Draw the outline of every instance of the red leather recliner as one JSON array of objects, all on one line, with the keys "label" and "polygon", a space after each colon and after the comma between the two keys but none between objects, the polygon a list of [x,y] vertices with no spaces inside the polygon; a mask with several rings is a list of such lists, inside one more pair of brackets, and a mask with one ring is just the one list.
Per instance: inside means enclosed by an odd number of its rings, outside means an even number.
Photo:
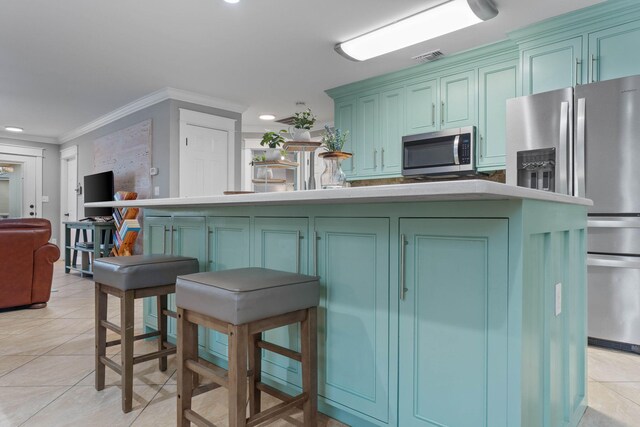
[{"label": "red leather recliner", "polygon": [[51,225],[48,220],[39,218],[29,219],[0,219],[0,309],[14,307],[41,304],[43,308],[50,297],[53,272],[53,263],[59,259],[60,255],[59,247],[48,242],[51,236]]}]

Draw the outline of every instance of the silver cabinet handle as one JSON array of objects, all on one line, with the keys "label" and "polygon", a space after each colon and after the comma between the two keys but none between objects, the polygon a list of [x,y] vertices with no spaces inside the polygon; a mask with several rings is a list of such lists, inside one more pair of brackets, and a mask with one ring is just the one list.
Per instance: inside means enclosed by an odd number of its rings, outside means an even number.
[{"label": "silver cabinet handle", "polygon": [[637,257],[625,256],[603,255],[599,255],[589,254],[587,260],[587,265],[590,266],[604,267],[621,268],[627,268],[640,269],[640,261],[637,260]]},{"label": "silver cabinet handle", "polygon": [[[208,272],[212,261],[210,258],[210,249],[209,251],[212,236],[215,234],[215,231],[210,228],[212,227],[208,227],[207,238],[205,244],[205,268]],[[215,239],[215,235],[213,238]]]},{"label": "silver cabinet handle", "polygon": [[575,84],[578,85],[581,83],[579,68],[581,71],[581,66],[582,62],[577,58],[576,57],[575,72]]},{"label": "silver cabinet handle", "polygon": [[454,163],[455,165],[459,165],[460,164],[459,155],[459,135],[458,135],[454,137],[453,150]]},{"label": "silver cabinet handle", "polygon": [[432,103],[432,126],[435,126],[435,109],[436,111],[435,103]]},{"label": "silver cabinet handle", "polygon": [[590,82],[595,82],[594,69],[594,64],[597,60],[594,54],[591,54],[590,57],[590,67],[589,76]]},{"label": "silver cabinet handle", "polygon": [[374,150],[373,155],[373,168],[376,169],[377,169],[377,150]]},{"label": "silver cabinet handle", "polygon": [[300,274],[301,273],[300,268],[301,261],[300,256],[301,246],[300,242],[301,238],[301,234],[299,230],[297,231],[296,232],[296,273]]},{"label": "silver cabinet handle", "polygon": [[384,169],[384,148],[382,148],[381,151],[381,169]]},{"label": "silver cabinet handle", "polygon": [[586,167],[585,158],[585,149],[586,137],[585,133],[586,119],[586,98],[579,98],[577,105],[576,135],[575,160],[575,164],[573,178],[574,184],[573,195],[579,197],[584,197],[586,193],[585,182]]},{"label": "silver cabinet handle", "polygon": [[355,165],[354,158],[356,155],[356,154],[355,150],[352,150],[352,156],[350,160],[351,160],[351,172],[354,172],[355,168]]},{"label": "silver cabinet handle", "polygon": [[170,246],[171,250],[170,255],[173,255],[174,253],[174,235],[175,227],[171,226],[170,239]]},{"label": "silver cabinet handle", "polygon": [[589,228],[640,228],[640,217],[590,217],[587,223]]},{"label": "silver cabinet handle", "polygon": [[441,103],[441,125],[444,125],[445,121],[444,113],[445,109],[445,103],[443,100]]},{"label": "silver cabinet handle", "polygon": [[405,295],[407,290],[408,290],[405,286],[405,265],[406,251],[405,247],[407,243],[405,234],[401,234],[400,237],[400,266],[399,264],[400,270],[400,277],[399,284],[400,292],[399,296],[401,301],[405,299]]},{"label": "silver cabinet handle", "polygon": [[312,257],[313,261],[313,275],[316,276],[318,275],[318,262],[317,245],[318,235],[317,231],[314,231],[313,235],[312,246],[313,253]]}]

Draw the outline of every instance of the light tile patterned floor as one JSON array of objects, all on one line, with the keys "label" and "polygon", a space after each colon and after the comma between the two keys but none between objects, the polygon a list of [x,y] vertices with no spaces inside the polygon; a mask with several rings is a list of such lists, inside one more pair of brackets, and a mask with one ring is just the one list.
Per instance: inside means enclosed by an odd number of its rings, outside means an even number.
[{"label": "light tile patterned floor", "polygon": [[[175,358],[171,357],[167,373],[158,372],[156,360],[135,366],[134,393],[134,407],[131,413],[123,414],[120,409],[119,377],[107,369],[107,389],[97,393],[93,386],[93,282],[74,275],[65,275],[62,264],[57,262],[51,301],[45,309],[0,312],[0,426],[149,426],[154,427],[175,426]],[[579,427],[640,427],[640,356],[595,348],[589,348],[589,406]],[[199,396],[195,399],[194,407],[218,426],[226,425],[226,391],[221,388],[212,393]],[[293,411],[269,425],[278,426],[301,426],[300,411]],[[117,299],[109,299],[109,318],[118,318]],[[136,342],[136,353],[142,353],[155,346],[153,342]],[[142,306],[139,300],[136,307],[137,330],[141,331]],[[324,426],[338,426],[342,424],[323,416],[318,424]],[[117,355],[118,346],[109,349],[110,355]],[[266,405],[275,403],[267,400]]]}]

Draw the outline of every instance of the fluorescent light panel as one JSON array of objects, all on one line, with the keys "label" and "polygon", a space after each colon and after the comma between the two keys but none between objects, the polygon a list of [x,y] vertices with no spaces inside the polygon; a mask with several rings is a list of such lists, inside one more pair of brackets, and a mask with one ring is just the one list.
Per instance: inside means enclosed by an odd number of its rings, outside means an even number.
[{"label": "fluorescent light panel", "polygon": [[336,45],[336,51],[347,58],[358,61],[362,61],[413,45],[481,22],[497,15],[497,11],[492,4],[485,0],[450,0],[434,7],[350,40]]},{"label": "fluorescent light panel", "polygon": [[23,128],[12,126],[6,126],[5,129],[6,131],[18,133],[23,132]]}]

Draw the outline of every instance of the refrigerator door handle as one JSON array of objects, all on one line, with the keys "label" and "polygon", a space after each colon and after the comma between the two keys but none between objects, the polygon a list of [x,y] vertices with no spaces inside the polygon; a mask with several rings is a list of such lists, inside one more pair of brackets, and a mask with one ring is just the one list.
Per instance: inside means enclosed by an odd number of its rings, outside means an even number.
[{"label": "refrigerator door handle", "polygon": [[570,194],[570,170],[567,156],[570,148],[569,129],[569,101],[562,101],[560,107],[560,116],[559,149],[559,158],[556,165],[557,181],[561,187],[559,192],[566,194]]},{"label": "refrigerator door handle", "polygon": [[588,266],[604,267],[623,268],[631,268],[640,269],[640,260],[636,257],[625,256],[605,255],[588,254],[587,263]]},{"label": "refrigerator door handle", "polygon": [[579,98],[577,101],[576,140],[574,170],[574,196],[581,197],[585,197],[586,193],[585,182],[586,167],[585,156],[585,146],[586,108],[586,98]]}]

